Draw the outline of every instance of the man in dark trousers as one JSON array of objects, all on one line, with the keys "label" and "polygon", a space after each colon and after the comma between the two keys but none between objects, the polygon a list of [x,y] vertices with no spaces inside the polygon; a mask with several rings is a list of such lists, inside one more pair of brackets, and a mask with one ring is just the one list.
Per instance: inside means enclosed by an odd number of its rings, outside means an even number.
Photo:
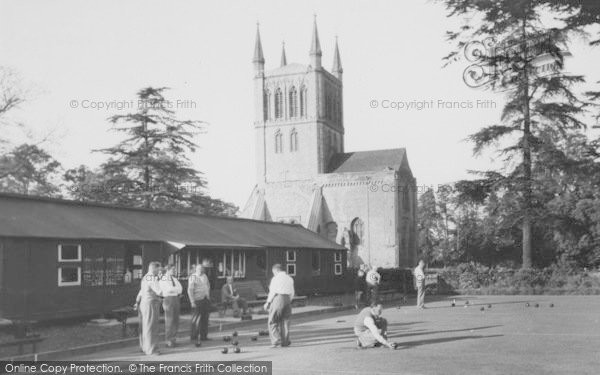
[{"label": "man in dark trousers", "polygon": [[391,349],[396,349],[396,344],[387,341],[387,320],[381,316],[383,309],[381,303],[373,302],[370,306],[363,309],[358,314],[354,324],[354,332],[357,337],[357,346],[361,348],[366,348],[379,346],[383,345]]},{"label": "man in dark trousers", "polygon": [[221,293],[222,302],[227,304],[231,304],[233,311],[233,317],[239,317],[241,307],[243,314],[246,314],[248,309],[247,302],[239,295],[237,290],[234,285],[233,281],[233,277],[229,276],[226,280],[226,284],[224,284],[222,288]]},{"label": "man in dark trousers", "polygon": [[354,281],[355,301],[355,309],[359,309],[364,306],[365,295],[367,291],[366,275],[363,269],[359,269],[356,276]]},{"label": "man in dark trousers", "polygon": [[192,310],[191,333],[191,341],[200,346],[200,341],[208,340],[207,335],[210,310],[210,283],[206,275],[202,265],[196,265],[195,272],[188,279],[188,288],[187,290]]},{"label": "man in dark trousers", "polygon": [[295,294],[293,278],[284,272],[280,264],[276,264],[272,267],[273,277],[270,283],[267,301],[263,308],[269,312],[268,325],[272,346],[270,347],[275,348],[279,346],[285,347],[291,344],[289,333],[290,320],[292,313],[291,303]]}]

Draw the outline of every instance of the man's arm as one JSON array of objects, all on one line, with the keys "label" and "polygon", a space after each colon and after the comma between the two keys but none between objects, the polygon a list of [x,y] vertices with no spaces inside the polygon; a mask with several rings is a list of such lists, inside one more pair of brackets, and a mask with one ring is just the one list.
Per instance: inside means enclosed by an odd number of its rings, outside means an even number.
[{"label": "man's arm", "polygon": [[364,320],[364,325],[369,329],[376,340],[382,344],[390,348],[390,349],[394,349],[393,345],[386,340],[379,332],[379,330],[375,324],[374,320],[370,317],[366,317]]},{"label": "man's arm", "polygon": [[188,278],[188,284],[187,291],[191,306],[191,307],[195,307],[195,303],[194,299],[193,292],[195,285],[196,279],[197,278],[193,275]]}]

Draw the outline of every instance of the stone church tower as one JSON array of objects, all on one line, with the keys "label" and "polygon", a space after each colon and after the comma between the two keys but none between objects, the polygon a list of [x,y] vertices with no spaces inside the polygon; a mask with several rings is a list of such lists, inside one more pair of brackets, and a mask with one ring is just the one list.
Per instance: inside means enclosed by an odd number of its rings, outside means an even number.
[{"label": "stone church tower", "polygon": [[240,216],[249,218],[299,224],[347,247],[350,251],[348,258],[351,266],[366,264],[376,267],[413,267],[416,260],[416,182],[409,167],[405,148],[344,153],[343,95],[342,66],[337,40],[335,48],[331,73],[322,66],[322,53],[315,19],[309,55],[309,64],[288,63],[283,45],[279,68],[266,71],[260,34],[257,28],[253,61],[254,75],[256,185]]}]

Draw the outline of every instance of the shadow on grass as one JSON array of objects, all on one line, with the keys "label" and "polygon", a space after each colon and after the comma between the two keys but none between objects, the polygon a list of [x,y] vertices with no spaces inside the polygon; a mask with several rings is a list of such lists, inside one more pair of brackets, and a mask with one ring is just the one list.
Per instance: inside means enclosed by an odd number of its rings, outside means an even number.
[{"label": "shadow on grass", "polygon": [[505,335],[497,334],[495,335],[476,335],[460,336],[422,340],[406,342],[400,342],[398,348],[401,349],[408,349],[419,346],[435,344],[457,341],[472,339],[479,339],[501,337]]}]

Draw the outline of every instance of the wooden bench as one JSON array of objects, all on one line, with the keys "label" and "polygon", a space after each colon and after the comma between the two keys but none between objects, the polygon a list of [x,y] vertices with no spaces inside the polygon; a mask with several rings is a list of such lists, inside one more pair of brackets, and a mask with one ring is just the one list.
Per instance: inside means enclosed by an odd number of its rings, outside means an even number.
[{"label": "wooden bench", "polygon": [[[244,281],[234,282],[234,286],[238,293],[238,295],[246,301],[248,308],[261,306],[265,304],[268,296],[267,292],[259,280],[246,280]],[[305,306],[307,298],[306,296],[295,296],[292,301],[292,306]],[[231,306],[231,302],[226,302],[222,301],[219,305],[219,312],[221,316],[225,315],[226,309]]]},{"label": "wooden bench", "polygon": [[13,340],[8,342],[0,343],[0,348],[7,347],[18,346],[18,354],[23,356],[24,352],[24,346],[29,344],[32,345],[32,353],[37,355],[37,344],[45,339],[39,336],[41,335],[37,334],[36,335],[32,335],[28,337]]}]

